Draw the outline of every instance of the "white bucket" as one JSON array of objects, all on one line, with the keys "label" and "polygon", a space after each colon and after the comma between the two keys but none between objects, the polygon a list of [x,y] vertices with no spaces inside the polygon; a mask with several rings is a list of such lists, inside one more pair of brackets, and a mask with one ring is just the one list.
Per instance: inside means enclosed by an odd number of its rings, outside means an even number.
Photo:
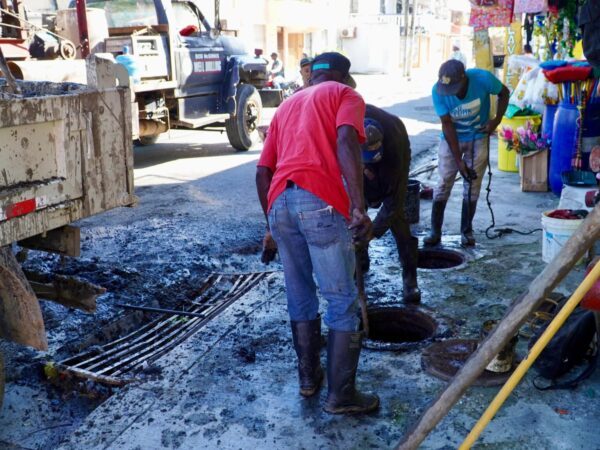
[{"label": "white bucket", "polygon": [[544,262],[548,263],[552,261],[566,242],[582,223],[584,219],[560,219],[548,217],[547,214],[553,211],[547,211],[543,212],[541,222],[543,231],[542,240],[542,258]]}]

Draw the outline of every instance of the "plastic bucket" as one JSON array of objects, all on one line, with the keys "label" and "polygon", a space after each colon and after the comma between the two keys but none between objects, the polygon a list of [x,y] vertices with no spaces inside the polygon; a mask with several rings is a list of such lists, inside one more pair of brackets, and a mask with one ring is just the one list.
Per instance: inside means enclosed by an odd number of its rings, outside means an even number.
[{"label": "plastic bucket", "polygon": [[[499,137],[498,142],[498,169],[507,172],[518,172],[517,159],[517,155],[516,151],[507,149],[506,141]],[[520,127],[525,127],[528,121],[535,132],[539,129],[541,122],[541,117],[538,115],[532,115],[530,116],[516,116],[512,118],[503,117],[503,118],[498,131],[500,132],[503,127],[509,127],[514,131]]]},{"label": "plastic bucket", "polygon": [[409,179],[408,181],[407,190],[404,208],[405,216],[409,224],[414,224],[419,222],[420,218],[420,182],[415,179]]},{"label": "plastic bucket", "polygon": [[551,146],[549,175],[548,179],[551,190],[555,195],[560,196],[563,187],[562,172],[571,170],[571,161],[576,147],[577,137],[577,121],[579,114],[576,105],[560,103],[554,119],[553,130],[553,136]]},{"label": "plastic bucket", "polygon": [[547,215],[553,211],[547,211],[542,214],[541,222],[543,231],[542,234],[542,260],[547,263],[551,262],[561,249],[566,242],[582,223],[584,219],[572,219],[574,220],[552,218]]}]

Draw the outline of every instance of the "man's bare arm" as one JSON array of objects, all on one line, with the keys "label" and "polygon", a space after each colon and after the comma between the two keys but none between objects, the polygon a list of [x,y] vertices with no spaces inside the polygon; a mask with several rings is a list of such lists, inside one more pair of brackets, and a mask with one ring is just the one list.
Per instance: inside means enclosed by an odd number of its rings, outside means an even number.
[{"label": "man's bare arm", "polygon": [[349,125],[341,125],[337,131],[337,156],[341,171],[346,183],[351,204],[351,222],[349,228],[353,230],[354,238],[356,242],[361,242],[368,241],[372,236],[372,224],[365,210],[364,197],[362,162],[360,146],[355,128]]},{"label": "man's bare arm", "polygon": [[268,194],[271,183],[273,176],[273,172],[268,167],[262,166],[258,166],[256,173],[256,183],[257,191],[260,203],[268,225]]}]

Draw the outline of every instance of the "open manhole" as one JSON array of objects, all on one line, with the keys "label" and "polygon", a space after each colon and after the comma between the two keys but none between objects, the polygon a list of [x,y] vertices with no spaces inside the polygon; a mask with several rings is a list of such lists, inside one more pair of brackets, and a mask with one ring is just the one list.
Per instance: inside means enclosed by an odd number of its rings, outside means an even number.
[{"label": "open manhole", "polygon": [[438,270],[459,268],[466,264],[466,258],[464,254],[456,250],[433,248],[423,248],[418,250],[418,268],[423,269]]},{"label": "open manhole", "polygon": [[429,315],[414,308],[396,307],[370,307],[367,312],[369,321],[369,338],[363,340],[363,346],[368,349],[397,351],[413,349],[431,340],[435,336],[439,324]]}]

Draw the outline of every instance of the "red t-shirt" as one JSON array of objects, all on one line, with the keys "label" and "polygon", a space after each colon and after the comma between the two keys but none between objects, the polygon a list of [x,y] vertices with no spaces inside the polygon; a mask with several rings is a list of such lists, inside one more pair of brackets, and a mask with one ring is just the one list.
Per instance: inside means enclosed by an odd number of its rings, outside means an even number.
[{"label": "red t-shirt", "polygon": [[329,204],[347,219],[350,215],[350,199],[345,189],[337,157],[337,128],[343,125],[349,125],[355,128],[361,143],[365,141],[364,125],[365,103],[361,96],[351,88],[338,82],[328,81],[299,91],[283,103],[278,109],[269,127],[268,133],[258,165],[268,167],[274,173],[268,194],[268,209],[286,188],[286,181],[290,180]]}]

